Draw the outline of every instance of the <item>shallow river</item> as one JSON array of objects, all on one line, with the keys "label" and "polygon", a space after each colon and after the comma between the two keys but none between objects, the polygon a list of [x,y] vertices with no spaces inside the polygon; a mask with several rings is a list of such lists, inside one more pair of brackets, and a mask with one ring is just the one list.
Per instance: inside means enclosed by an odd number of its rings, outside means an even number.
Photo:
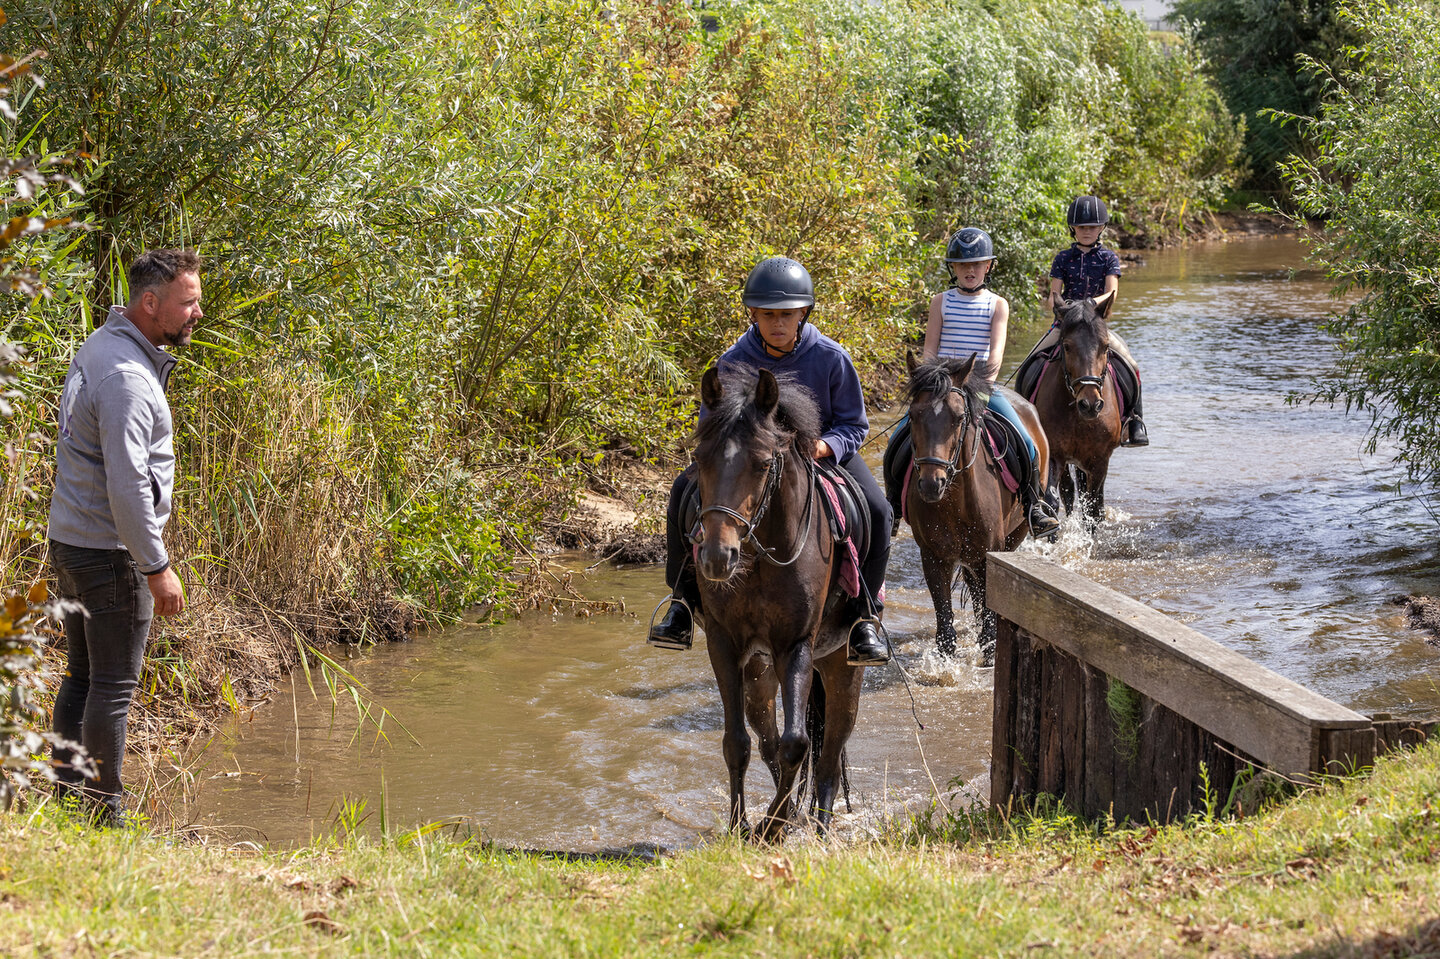
[{"label": "shallow river", "polygon": [[[1393,595],[1440,593],[1440,562],[1431,521],[1386,455],[1363,453],[1365,421],[1325,406],[1287,405],[1286,397],[1334,362],[1333,350],[1315,326],[1332,305],[1323,276],[1290,269],[1303,263],[1299,243],[1279,237],[1155,253],[1127,271],[1113,321],[1143,366],[1151,447],[1116,452],[1107,489],[1109,520],[1092,539],[1069,524],[1056,545],[1026,546],[1169,614],[1283,675],[1363,713],[1440,714],[1436,649],[1406,627]],[[726,805],[720,707],[704,649],[683,653],[650,649],[643,641],[647,618],[664,591],[659,567],[586,570],[587,558],[570,557],[579,589],[594,599],[624,599],[626,614],[584,618],[535,614],[494,628],[462,627],[351,655],[343,664],[366,686],[369,703],[389,710],[382,739],[348,699],[334,705],[317,678],[315,697],[302,676],[250,716],[232,723],[208,750],[195,801],[182,813],[231,837],[293,843],[332,830],[341,799],[363,800],[374,826],[382,813],[391,828],[455,819],[506,845],[576,850],[695,843],[721,825]],[[901,666],[871,670],[849,754],[854,829],[871,828],[885,815],[939,801],[964,802],[957,786],[985,782],[990,734],[990,670],[939,661],[930,651],[935,621],[908,528],[894,546],[886,616]],[[758,757],[749,776],[752,817],[772,793]],[[1015,334],[1011,364],[1039,331]],[[899,413],[871,413],[878,432]]]}]

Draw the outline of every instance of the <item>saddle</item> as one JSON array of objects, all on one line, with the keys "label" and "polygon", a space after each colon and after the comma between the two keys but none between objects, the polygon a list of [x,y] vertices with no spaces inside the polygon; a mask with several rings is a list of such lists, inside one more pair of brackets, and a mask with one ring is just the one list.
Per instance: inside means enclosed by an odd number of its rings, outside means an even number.
[{"label": "saddle", "polygon": [[[871,535],[869,510],[862,490],[858,483],[847,471],[830,460],[816,462],[816,507],[823,515],[841,555],[841,586],[849,597],[858,597],[861,593],[859,572],[862,557],[866,555]],[[684,497],[680,512],[682,529],[688,532],[695,527],[701,509],[698,487],[692,480]]]}]

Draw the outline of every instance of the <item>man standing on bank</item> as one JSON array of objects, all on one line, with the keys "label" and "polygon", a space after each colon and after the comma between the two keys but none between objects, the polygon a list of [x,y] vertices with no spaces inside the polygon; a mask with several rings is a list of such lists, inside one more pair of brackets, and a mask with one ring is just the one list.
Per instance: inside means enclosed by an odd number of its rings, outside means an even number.
[{"label": "man standing on bank", "polygon": [[63,623],[68,653],[67,673],[55,698],[51,728],[63,738],[81,744],[97,766],[99,778],[85,783],[71,750],[56,748],[53,756],[61,795],[80,793],[93,802],[98,820],[111,825],[124,822],[124,793],[121,777],[129,705],[140,675],[151,617],[179,614],[184,605],[183,591],[161,539],[170,512],[174,475],[173,426],[165,390],[176,360],[167,350],[187,344],[201,317],[201,258],[189,250],[163,249],[144,253],[129,267],[129,303],[111,308],[103,325],[89,336],[71,360],[58,411],[57,469],[49,521],[50,558],[61,597],[82,602],[85,611],[66,612]]}]

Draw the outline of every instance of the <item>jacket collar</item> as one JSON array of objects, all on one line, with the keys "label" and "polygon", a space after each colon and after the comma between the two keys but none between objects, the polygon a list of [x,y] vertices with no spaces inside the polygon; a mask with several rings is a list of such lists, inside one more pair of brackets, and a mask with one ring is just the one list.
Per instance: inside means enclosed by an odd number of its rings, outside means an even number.
[{"label": "jacket collar", "polygon": [[112,305],[106,317],[103,329],[115,335],[128,339],[136,345],[153,368],[163,390],[167,387],[169,375],[177,363],[176,358],[167,351],[155,346],[148,339],[128,317],[121,306]]}]

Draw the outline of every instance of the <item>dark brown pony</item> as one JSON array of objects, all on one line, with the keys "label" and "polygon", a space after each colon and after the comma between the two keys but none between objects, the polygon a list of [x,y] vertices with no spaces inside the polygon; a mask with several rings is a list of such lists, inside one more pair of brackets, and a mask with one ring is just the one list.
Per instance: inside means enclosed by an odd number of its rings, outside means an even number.
[{"label": "dark brown pony", "polygon": [[[822,832],[829,824],[840,784],[844,746],[855,725],[864,668],[846,665],[848,621],[844,621],[838,553],[820,502],[813,453],[820,430],[819,412],[808,390],[761,368],[739,367],[722,375],[712,368],[704,374],[700,391],[706,414],[696,431],[694,458],[700,502],[696,564],[708,650],[724,709],[723,746],[730,786],[730,828],[749,834],[743,783],[751,752],[746,717],[759,737],[761,754],[778,788],[759,831],[762,839],[777,839],[794,819],[801,766],[812,754],[812,735],[821,738],[813,772],[813,806]],[[807,708],[817,676],[816,701],[823,704],[823,734],[806,727]],[[777,731],[775,712],[777,690],[783,702],[784,732]]]},{"label": "dark brown pony", "polygon": [[[920,551],[923,571],[936,610],[938,650],[953,655],[957,644],[951,596],[958,564],[971,597],[980,631],[980,648],[986,665],[993,663],[996,625],[994,617],[985,606],[986,552],[1015,549],[1030,531],[1018,494],[1008,490],[989,444],[984,441],[981,420],[988,384],[974,372],[975,357],[918,364],[913,353],[907,353],[909,416],[914,453],[913,469],[904,491],[906,513]],[[1036,443],[1042,476],[1047,466],[1047,445],[1034,408],[1017,394],[1007,394]]]},{"label": "dark brown pony", "polygon": [[1053,488],[1058,471],[1061,497],[1067,511],[1073,512],[1077,492],[1084,498],[1086,524],[1092,527],[1104,518],[1104,488],[1112,453],[1122,442],[1122,419],[1117,385],[1110,367],[1108,317],[1114,298],[1113,293],[1094,299],[1063,301],[1055,308],[1059,335],[1056,357],[1041,373],[1033,398],[1050,445],[1052,474],[1048,482]]}]

